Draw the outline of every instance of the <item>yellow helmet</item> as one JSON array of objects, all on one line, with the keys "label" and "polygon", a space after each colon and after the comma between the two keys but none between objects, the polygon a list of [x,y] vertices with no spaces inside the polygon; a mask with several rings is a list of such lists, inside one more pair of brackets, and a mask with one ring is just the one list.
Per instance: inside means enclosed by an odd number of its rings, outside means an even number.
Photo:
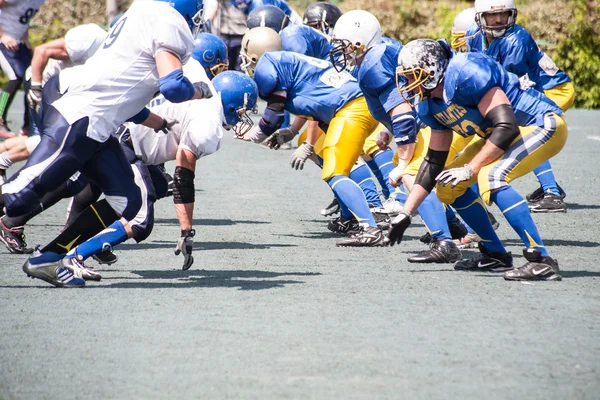
[{"label": "yellow helmet", "polygon": [[242,59],[241,69],[251,77],[254,75],[254,69],[260,57],[266,52],[279,51],[283,50],[281,38],[278,33],[272,29],[267,27],[256,27],[251,29],[243,36],[240,53],[241,61]]}]

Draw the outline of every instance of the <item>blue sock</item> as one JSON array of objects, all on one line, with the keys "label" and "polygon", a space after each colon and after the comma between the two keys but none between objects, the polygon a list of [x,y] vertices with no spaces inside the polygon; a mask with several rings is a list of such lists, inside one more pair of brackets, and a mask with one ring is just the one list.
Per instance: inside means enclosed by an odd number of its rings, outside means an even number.
[{"label": "blue sock", "polygon": [[551,166],[549,160],[547,160],[534,169],[533,173],[534,172],[544,192],[545,193],[552,194],[557,196],[560,194],[558,188],[554,174]]},{"label": "blue sock", "polygon": [[373,160],[368,160],[370,161],[365,161],[368,166],[371,170],[372,172],[375,176],[381,187],[382,193],[383,195],[386,199],[390,196],[390,192],[381,172],[378,168],[376,162]]},{"label": "blue sock", "polygon": [[347,219],[354,217],[348,208],[343,201],[339,198],[335,192],[336,191],[333,191],[334,195],[338,201],[338,203],[340,206],[340,212],[341,216]]},{"label": "blue sock", "polygon": [[426,227],[434,240],[440,240],[447,239],[451,240],[451,236],[446,218],[443,204],[439,200],[435,192],[431,192],[424,200],[418,208],[418,211]]},{"label": "blue sock", "polygon": [[452,206],[458,212],[461,217],[474,231],[480,237],[485,248],[491,251],[507,252],[493,228],[488,216],[487,209],[483,201],[472,185],[465,193],[456,199]]},{"label": "blue sock", "polygon": [[443,204],[445,211],[446,219],[448,223],[452,222],[456,222],[458,219],[454,211],[450,206]]},{"label": "blue sock", "polygon": [[287,128],[290,124],[290,113],[286,111],[284,111],[284,121],[280,128]]},{"label": "blue sock", "polygon": [[391,196],[403,206],[406,201],[408,196],[408,192],[403,184],[396,188],[394,192]]},{"label": "blue sock", "polygon": [[506,186],[491,194],[491,199],[500,209],[511,226],[518,234],[527,248],[536,248],[545,256],[549,255],[545,248],[536,226],[531,216],[526,200],[511,186]]},{"label": "blue sock", "polygon": [[371,205],[375,207],[381,207],[382,204],[377,187],[372,177],[370,170],[366,164],[361,164],[361,165],[352,170],[349,176],[353,181],[357,183],[362,190],[365,195],[367,202]]},{"label": "blue sock", "polygon": [[389,150],[382,151],[376,154],[373,158],[376,164],[379,171],[381,172],[382,178],[389,193],[394,193],[395,189],[389,182],[389,175],[390,171],[394,169],[393,159],[394,155],[394,151],[387,149]]},{"label": "blue sock", "polygon": [[318,161],[317,165],[322,169],[323,165],[323,159],[319,156],[317,156],[317,161]]},{"label": "blue sock", "polygon": [[89,239],[67,253],[66,258],[74,257],[76,255],[82,256],[84,260],[93,255],[103,251],[104,244],[108,243],[112,246],[114,246],[121,243],[127,239],[127,233],[121,221],[118,220],[113,223],[95,236]]},{"label": "blue sock", "polygon": [[347,177],[342,175],[337,175],[327,181],[328,184],[334,192],[337,198],[347,206],[349,210],[360,223],[367,223],[373,227],[377,226],[368,205],[364,194],[358,185],[353,181]]}]

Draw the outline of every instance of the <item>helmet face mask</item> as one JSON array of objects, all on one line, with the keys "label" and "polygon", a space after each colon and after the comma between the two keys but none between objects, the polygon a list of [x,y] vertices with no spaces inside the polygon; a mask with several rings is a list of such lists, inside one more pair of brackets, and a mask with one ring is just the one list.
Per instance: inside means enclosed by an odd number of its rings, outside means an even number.
[{"label": "helmet face mask", "polygon": [[255,82],[249,76],[237,71],[225,71],[217,76],[213,81],[213,85],[220,96],[223,107],[223,112],[225,119],[223,126],[227,129],[233,129],[234,133],[239,137],[244,136],[254,125],[249,113],[257,114],[257,108],[258,90]]},{"label": "helmet face mask", "polygon": [[365,46],[361,44],[352,44],[349,40],[333,38],[331,42],[332,48],[330,51],[330,60],[337,72],[341,72],[345,69],[350,69],[358,64],[364,55],[365,51]]},{"label": "helmet face mask", "polygon": [[247,113],[257,114],[258,110],[257,108],[256,101],[253,107],[250,107],[248,103],[249,103],[248,93],[244,93],[244,103],[242,107],[234,111],[237,116],[238,120],[236,124],[232,126],[233,131],[237,137],[243,137],[253,126],[253,122],[251,118]]},{"label": "helmet face mask", "polygon": [[488,37],[497,38],[504,36],[507,31],[513,27],[516,22],[518,13],[513,0],[477,0],[475,3],[476,14],[475,15],[475,20],[483,33]]},{"label": "helmet face mask", "polygon": [[476,12],[474,7],[461,11],[454,19],[451,35],[452,39],[450,44],[452,49],[458,52],[467,52],[468,50],[467,41],[471,38],[466,36],[467,31],[470,25],[475,22],[475,14]]}]

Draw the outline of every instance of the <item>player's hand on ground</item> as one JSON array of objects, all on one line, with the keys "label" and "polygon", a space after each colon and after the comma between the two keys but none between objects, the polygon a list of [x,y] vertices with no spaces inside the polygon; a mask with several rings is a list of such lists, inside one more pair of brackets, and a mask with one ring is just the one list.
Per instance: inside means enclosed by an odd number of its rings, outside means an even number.
[{"label": "player's hand on ground", "polygon": [[173,126],[180,122],[179,121],[173,118],[172,118],[166,117],[168,118],[163,118],[163,122],[161,126],[159,128],[155,129],[155,133],[161,131],[166,134],[168,134]]},{"label": "player's hand on ground", "polygon": [[474,176],[474,172],[468,164],[466,164],[462,167],[458,168],[454,168],[443,171],[436,177],[436,181],[442,186],[446,186],[451,184],[451,188],[456,187],[461,182],[470,180]]},{"label": "player's hand on ground", "polygon": [[388,149],[392,139],[393,139],[393,135],[391,133],[384,130],[379,133],[379,137],[376,141],[376,143],[380,150],[386,150]]},{"label": "player's hand on ground", "polygon": [[192,254],[193,248],[193,238],[195,235],[195,229],[190,229],[181,231],[181,236],[178,241],[176,247],[174,251],[175,255],[183,254],[184,260],[182,268],[184,270],[188,270],[192,265],[194,261]]},{"label": "player's hand on ground", "polygon": [[409,214],[403,211],[402,211],[391,221],[391,226],[388,233],[389,243],[390,246],[394,246],[396,244],[400,244],[403,238],[404,233],[411,223],[411,218]]},{"label": "player's hand on ground", "polygon": [[42,87],[41,83],[32,83],[30,88],[27,94],[27,101],[29,106],[33,109],[36,114],[40,111],[42,99]]},{"label": "player's hand on ground", "polygon": [[271,148],[275,150],[279,149],[281,145],[290,141],[299,133],[297,129],[292,125],[288,126],[290,127],[279,129],[269,137],[266,142],[267,147]]},{"label": "player's hand on ground", "polygon": [[196,93],[194,97],[194,99],[207,99],[212,97],[213,95],[208,84],[204,82],[198,82],[193,85],[196,89]]},{"label": "player's hand on ground", "polygon": [[305,142],[297,148],[294,152],[291,157],[290,162],[291,167],[297,170],[302,170],[307,159],[314,154],[314,145]]}]

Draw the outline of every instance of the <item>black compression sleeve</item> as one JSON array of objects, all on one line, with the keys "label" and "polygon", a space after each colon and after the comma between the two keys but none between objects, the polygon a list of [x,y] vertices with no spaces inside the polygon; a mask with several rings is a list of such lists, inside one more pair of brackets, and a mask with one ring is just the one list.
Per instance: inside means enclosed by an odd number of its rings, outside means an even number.
[{"label": "black compression sleeve", "polygon": [[438,151],[429,149],[419,170],[415,179],[415,184],[418,184],[429,192],[435,187],[436,177],[443,171],[447,157],[449,153],[448,151]]},{"label": "black compression sleeve", "polygon": [[519,125],[512,108],[510,104],[503,104],[491,109],[485,117],[493,123],[494,129],[488,138],[488,140],[502,150],[506,151],[514,140],[520,133]]},{"label": "black compression sleeve", "polygon": [[178,166],[175,170],[174,177],[173,175],[174,185],[173,196],[175,204],[185,204],[194,203],[195,199],[195,193],[194,180],[195,176],[194,172],[186,168]]}]

